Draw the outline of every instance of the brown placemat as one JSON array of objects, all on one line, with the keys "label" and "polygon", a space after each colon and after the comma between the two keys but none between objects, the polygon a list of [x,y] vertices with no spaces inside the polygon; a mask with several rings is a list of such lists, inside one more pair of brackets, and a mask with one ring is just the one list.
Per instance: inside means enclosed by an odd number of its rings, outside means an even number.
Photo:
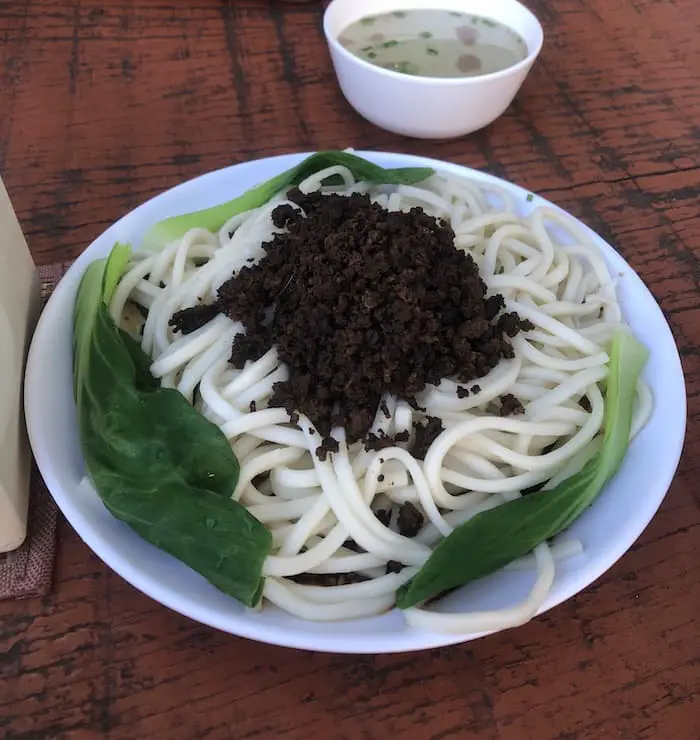
[{"label": "brown placemat", "polygon": [[[0,600],[27,598],[41,596],[49,592],[51,588],[56,547],[57,525],[57,509],[37,469],[33,465],[30,484],[30,500],[28,518],[28,532],[24,543],[17,549],[8,553],[0,554]],[[53,265],[39,267],[39,275],[41,282],[42,300],[45,302],[68,267],[70,263],[61,263]]]}]

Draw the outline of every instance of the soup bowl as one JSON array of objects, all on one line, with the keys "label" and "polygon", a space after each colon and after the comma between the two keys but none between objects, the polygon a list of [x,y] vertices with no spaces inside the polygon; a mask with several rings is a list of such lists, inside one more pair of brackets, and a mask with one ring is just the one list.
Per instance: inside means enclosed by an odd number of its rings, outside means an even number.
[{"label": "soup bowl", "polygon": [[[442,0],[429,4],[422,0],[332,0],[324,13],[323,28],[340,88],[348,103],[361,115],[375,125],[392,132],[417,138],[442,139],[459,137],[483,128],[498,118],[508,107],[521,87],[541,50],[544,38],[542,26],[532,12],[516,0]],[[358,57],[340,43],[339,38],[348,26],[368,16],[400,11],[425,10],[428,5],[433,9],[457,12],[484,17],[507,26],[524,40],[528,53],[521,62],[497,72],[469,77],[447,78],[404,74],[375,65]]]}]

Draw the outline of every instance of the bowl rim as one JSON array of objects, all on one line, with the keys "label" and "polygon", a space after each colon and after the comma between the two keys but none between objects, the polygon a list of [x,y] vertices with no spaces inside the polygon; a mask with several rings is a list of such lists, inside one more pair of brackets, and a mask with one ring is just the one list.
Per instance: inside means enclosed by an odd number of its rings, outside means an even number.
[{"label": "bowl rim", "polygon": [[[232,172],[238,167],[266,162],[274,164],[278,171],[295,164],[313,152],[306,152],[259,158],[209,172],[181,183],[151,198],[118,220],[98,236],[76,260],[59,283],[41,315],[32,339],[26,368],[24,393],[28,432],[37,463],[49,490],[71,525],[92,551],[111,569],[140,591],[167,607],[196,621],[232,634],[275,645],[323,652],[365,654],[408,652],[461,643],[490,634],[498,630],[472,634],[433,633],[406,627],[401,633],[357,634],[338,640],[331,632],[317,635],[296,631],[286,631],[275,625],[227,614],[225,619],[207,614],[213,609],[195,604],[192,599],[184,603],[174,587],[166,586],[125,557],[122,548],[113,548],[93,532],[77,524],[80,514],[68,493],[62,490],[57,478],[62,464],[50,460],[42,434],[42,408],[36,395],[45,378],[40,351],[55,322],[66,309],[65,302],[77,285],[85,265],[96,256],[89,254],[98,243],[108,238],[116,240],[122,222],[161,198],[165,200],[178,188],[190,188],[205,178]],[[607,548],[606,557],[580,568],[566,582],[567,587],[548,597],[536,614],[542,614],[578,593],[599,578],[627,552],[647,526],[663,501],[677,469],[685,437],[687,404],[684,377],[675,340],[659,306],[642,280],[616,250],[575,217],[540,196],[534,196],[535,205],[546,205],[565,214],[605,247],[605,257],[625,265],[629,273],[639,284],[636,289],[645,295],[647,307],[660,317],[675,351],[669,360],[673,366],[673,388],[680,406],[674,409],[675,425],[668,430],[669,449],[653,496],[643,500],[646,506],[643,516],[635,518],[635,526],[626,530],[624,541],[617,539]],[[531,192],[492,175],[457,164],[419,156],[391,152],[358,150],[354,153],[369,159],[378,159],[386,166],[425,166],[478,179],[481,183],[502,186],[530,201]]]},{"label": "bowl rim", "polygon": [[537,42],[532,48],[528,47],[528,53],[526,57],[517,63],[502,70],[481,75],[451,78],[422,75],[410,75],[374,65],[349,51],[338,41],[338,36],[330,31],[330,15],[338,4],[348,0],[331,0],[323,13],[322,22],[323,32],[329,47],[348,62],[355,64],[366,71],[374,73],[384,77],[388,80],[400,81],[412,84],[445,87],[469,87],[488,83],[514,75],[521,71],[527,71],[541,53],[545,38],[544,29],[540,21],[532,10],[518,0],[506,0],[514,5],[518,6],[537,26]]}]

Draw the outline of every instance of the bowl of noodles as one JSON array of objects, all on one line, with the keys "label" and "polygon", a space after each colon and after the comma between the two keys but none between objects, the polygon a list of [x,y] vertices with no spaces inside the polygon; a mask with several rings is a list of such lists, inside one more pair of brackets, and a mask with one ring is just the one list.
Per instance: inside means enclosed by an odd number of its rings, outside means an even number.
[{"label": "bowl of noodles", "polygon": [[676,471],[684,438],[686,409],[683,375],[673,336],[651,293],[616,251],[571,215],[515,185],[458,165],[401,154],[347,151],[286,155],[239,164],[186,182],[152,199],[118,221],[90,245],[67,273],[47,304],[33,338],[26,371],[25,406],[31,445],[49,490],[75,531],[106,564],[147,595],[181,614],[229,633],[283,646],[335,652],[377,653],[415,650],[456,643],[521,624],[576,594],[600,576],[627,551],[657,511]]}]

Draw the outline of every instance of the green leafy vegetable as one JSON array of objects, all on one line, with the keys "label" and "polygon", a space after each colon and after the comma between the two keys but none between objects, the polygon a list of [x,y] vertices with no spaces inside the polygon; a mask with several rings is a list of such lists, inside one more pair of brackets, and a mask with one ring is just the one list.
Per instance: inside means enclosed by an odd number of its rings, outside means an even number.
[{"label": "green leafy vegetable", "polygon": [[263,585],[262,566],[271,548],[271,534],[243,506],[229,499],[239,477],[238,464],[222,431],[197,412],[177,390],[161,388],[149,371],[149,359],[131,337],[116,326],[106,307],[128,262],[131,247],[117,243],[108,260],[95,261],[87,268],[80,285],[74,311],[74,386],[81,444],[88,473],[106,508],[146,540],[186,563],[223,591],[252,607],[260,600]]},{"label": "green leafy vegetable", "polygon": [[434,173],[433,169],[418,167],[385,169],[351,153],[342,151],[325,151],[311,155],[294,167],[249,190],[242,195],[225,203],[206,209],[169,218],[154,225],[144,237],[144,247],[148,249],[157,249],[181,237],[189,230],[197,227],[215,231],[221,228],[229,219],[238,214],[264,205],[275,195],[284,189],[298,184],[311,175],[325,168],[336,165],[342,165],[348,168],[356,178],[376,183],[400,185],[408,185],[421,182]]},{"label": "green leafy vegetable", "polygon": [[602,445],[599,451],[580,471],[551,490],[534,493],[481,513],[457,528],[441,542],[418,573],[397,592],[397,605],[401,608],[408,608],[446,591],[492,573],[531,551],[539,544],[555,536],[568,527],[595,499],[620,466],[628,448],[637,382],[648,357],[647,349],[629,334],[619,334],[613,339],[610,356],[610,365],[605,402],[605,424]]}]

